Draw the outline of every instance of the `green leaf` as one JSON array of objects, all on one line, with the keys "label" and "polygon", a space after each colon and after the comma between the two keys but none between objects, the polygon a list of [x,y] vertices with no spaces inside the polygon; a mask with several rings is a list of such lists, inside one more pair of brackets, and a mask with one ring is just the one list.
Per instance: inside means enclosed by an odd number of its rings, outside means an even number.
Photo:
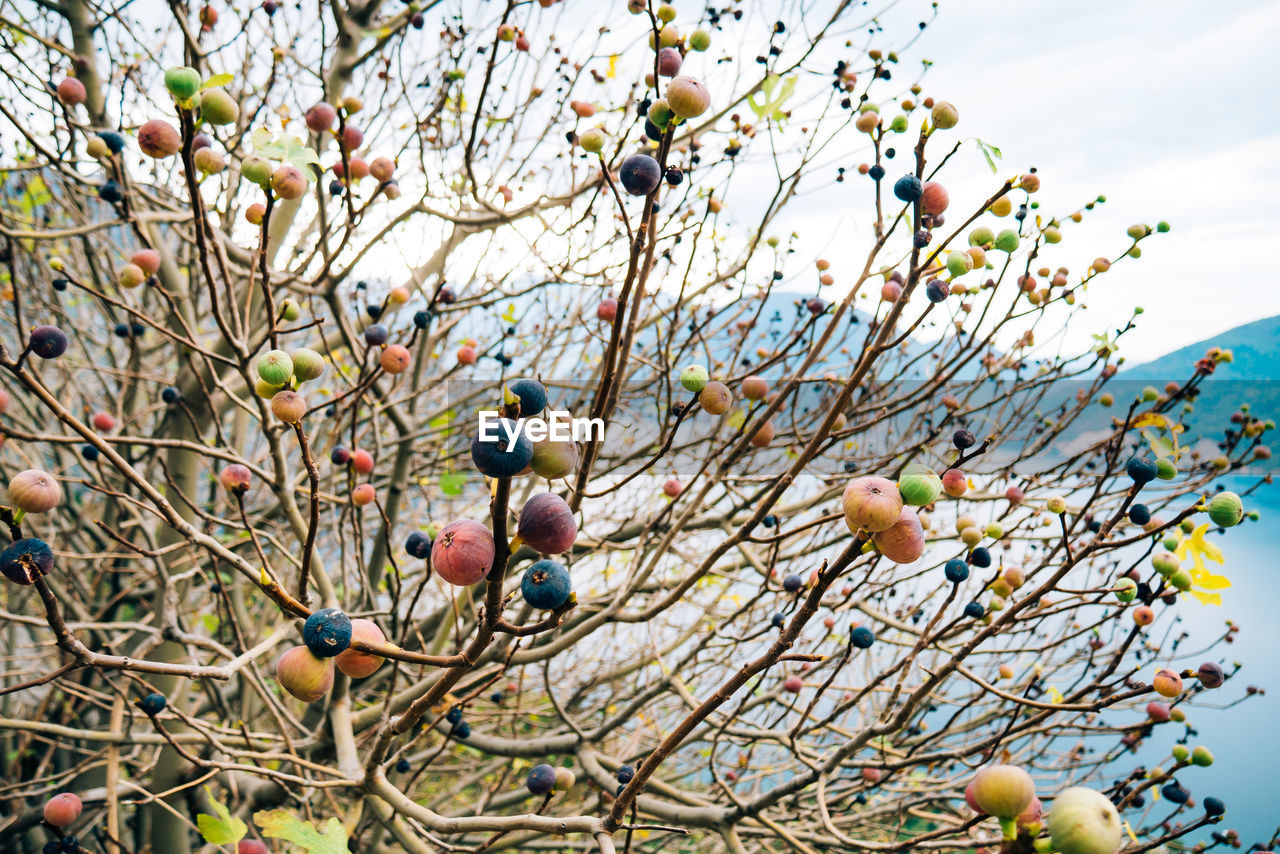
[{"label": "green leaf", "polygon": [[202,624],[211,635],[217,632],[220,625],[220,620],[218,616],[210,613],[202,615],[201,620]]},{"label": "green leaf", "polygon": [[203,90],[215,87],[222,87],[234,81],[234,75],[227,73],[223,73],[212,76],[202,83],[201,88]]},{"label": "green leaf", "polygon": [[466,472],[455,472],[453,473],[445,473],[440,476],[440,486],[442,491],[445,495],[454,496],[460,494],[466,481],[467,477]]},{"label": "green leaf", "polygon": [[210,803],[217,815],[217,817],[202,813],[197,815],[197,827],[206,842],[216,845],[231,845],[239,842],[246,835],[248,827],[241,819],[231,816],[227,807],[215,798],[211,788],[206,785],[205,789],[208,795]]},{"label": "green leaf", "polygon": [[350,854],[347,833],[337,818],[330,817],[324,826],[324,831],[320,832],[309,822],[301,820],[286,810],[279,809],[268,811],[260,811],[254,814],[254,821],[262,830],[264,836],[294,843],[310,854]]},{"label": "green leaf", "polygon": [[301,139],[293,136],[283,137],[277,141],[265,128],[257,128],[251,136],[254,153],[270,159],[288,162],[300,168],[310,165],[320,166],[320,160],[316,152],[305,145]]},{"label": "green leaf", "polygon": [[[775,74],[770,74],[761,82],[761,91],[748,97],[748,104],[759,121],[769,117],[775,120],[781,120],[785,118],[785,112],[781,108],[782,104],[793,95],[798,80],[794,76],[783,80]],[[782,85],[779,91],[780,81]]]}]

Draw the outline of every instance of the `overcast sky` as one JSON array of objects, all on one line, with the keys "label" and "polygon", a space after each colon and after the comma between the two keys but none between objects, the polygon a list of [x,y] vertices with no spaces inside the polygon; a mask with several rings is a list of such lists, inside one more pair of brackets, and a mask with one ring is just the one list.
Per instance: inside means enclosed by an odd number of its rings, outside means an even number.
[{"label": "overcast sky", "polygon": [[[1076,0],[1070,4],[1005,0],[940,0],[937,24],[928,28],[910,55],[935,61],[926,90],[960,104],[963,130],[1001,148],[1010,170],[1036,165],[1045,183],[1038,197],[1046,212],[1068,210],[1098,192],[1109,202],[1068,234],[1067,241],[1081,243],[1081,269],[1095,255],[1123,250],[1125,227],[1134,222],[1170,221],[1173,232],[1145,243],[1141,261],[1100,280],[1086,298],[1097,323],[1073,331],[1083,339],[1107,318],[1121,323],[1135,304],[1147,311],[1121,352],[1136,363],[1249,321],[1280,314],[1280,292],[1275,265],[1280,253],[1280,101],[1276,88],[1280,76],[1280,1],[1230,0],[1210,4],[1185,0]],[[922,4],[907,0],[883,18],[887,33],[918,20]],[[962,172],[988,183],[992,175],[974,151],[970,170],[948,170],[949,182],[964,194]]]}]

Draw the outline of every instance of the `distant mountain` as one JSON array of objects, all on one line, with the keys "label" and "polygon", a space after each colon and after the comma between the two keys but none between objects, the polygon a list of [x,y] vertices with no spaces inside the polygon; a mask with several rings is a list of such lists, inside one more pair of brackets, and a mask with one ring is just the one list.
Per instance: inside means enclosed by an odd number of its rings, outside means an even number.
[{"label": "distant mountain", "polygon": [[1195,362],[1212,346],[1229,349],[1233,352],[1233,362],[1220,366],[1213,376],[1213,380],[1244,381],[1280,380],[1280,315],[1240,326],[1171,352],[1147,363],[1123,370],[1118,377],[1153,382],[1186,379],[1194,369]]}]

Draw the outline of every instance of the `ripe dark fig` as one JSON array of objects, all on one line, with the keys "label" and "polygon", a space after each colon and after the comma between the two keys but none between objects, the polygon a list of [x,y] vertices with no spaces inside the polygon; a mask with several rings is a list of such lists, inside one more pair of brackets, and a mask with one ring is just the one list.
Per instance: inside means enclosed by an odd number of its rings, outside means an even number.
[{"label": "ripe dark fig", "polygon": [[911,203],[919,199],[922,193],[922,183],[919,178],[912,174],[908,174],[900,178],[895,182],[893,190],[895,197],[904,202]]},{"label": "ripe dark fig", "polygon": [[[381,666],[385,659],[379,656],[347,648],[338,654],[334,660],[336,668],[350,678],[364,678],[370,676]],[[386,637],[378,625],[370,620],[361,618],[350,621],[352,639],[368,643],[386,643]]]},{"label": "ripe dark fig", "polygon": [[875,638],[874,633],[869,629],[863,626],[858,626],[851,631],[850,636],[850,641],[854,647],[861,649],[868,649],[874,644]]},{"label": "ripe dark fig", "polygon": [[302,633],[304,641],[310,651],[320,658],[334,657],[349,647],[353,633],[352,623],[345,613],[336,608],[329,607],[316,610],[305,621]]},{"label": "ripe dark fig", "polygon": [[167,707],[167,700],[163,694],[153,692],[143,697],[139,702],[139,708],[145,713],[152,716],[160,714]]},{"label": "ripe dark fig", "polygon": [[331,129],[337,118],[337,111],[333,106],[327,103],[321,102],[310,108],[305,115],[305,122],[310,130],[316,133],[321,133]]},{"label": "ripe dark fig", "polygon": [[419,559],[425,559],[429,557],[432,546],[432,538],[422,531],[414,531],[407,538],[405,544],[406,552],[412,557]]},{"label": "ripe dark fig", "polygon": [[658,74],[663,77],[674,77],[679,73],[683,59],[678,49],[671,47],[660,49],[658,53]]},{"label": "ripe dark fig", "polygon": [[29,585],[34,582],[35,574],[47,575],[51,573],[55,563],[52,549],[42,540],[35,538],[25,538],[13,542],[0,553],[0,572],[11,581],[20,585]]},{"label": "ripe dark fig", "polygon": [[74,823],[80,816],[83,808],[83,804],[80,798],[72,793],[60,793],[50,798],[44,806],[43,815],[44,821],[54,827],[61,828],[67,827]]},{"label": "ripe dark fig", "polygon": [[530,793],[537,795],[545,795],[552,791],[556,780],[555,768],[548,764],[538,764],[529,773],[526,780],[526,786]]},{"label": "ripe dark fig", "polygon": [[576,539],[577,527],[572,511],[564,499],[553,493],[541,493],[526,502],[520,513],[517,532],[522,541],[542,554],[560,554],[570,549]]},{"label": "ripe dark fig", "polygon": [[487,476],[497,478],[508,478],[520,473],[529,465],[533,456],[533,446],[527,435],[520,431],[513,442],[511,436],[519,429],[516,421],[500,418],[500,424],[495,428],[490,428],[487,434],[478,433],[471,446],[472,459],[478,470]]},{"label": "ripe dark fig", "polygon": [[334,667],[332,658],[319,658],[306,646],[295,646],[283,654],[277,662],[276,671],[277,679],[285,690],[298,699],[310,703],[322,699],[332,686],[334,678]]},{"label": "ripe dark fig", "polygon": [[639,196],[645,196],[657,189],[661,180],[661,172],[658,162],[652,157],[646,154],[635,154],[623,161],[619,171],[619,179],[628,194]]},{"label": "ripe dark fig", "polygon": [[533,607],[540,610],[553,610],[563,605],[569,598],[571,591],[571,577],[564,566],[555,561],[544,559],[533,563],[525,572],[521,581],[521,593],[526,602]]},{"label": "ripe dark fig", "polygon": [[431,565],[444,580],[457,586],[467,586],[477,583],[488,575],[495,556],[495,545],[491,531],[481,523],[466,519],[450,522],[440,531],[433,544],[431,552]]},{"label": "ripe dark fig", "polygon": [[1222,667],[1215,663],[1211,662],[1205,662],[1199,666],[1196,674],[1202,686],[1209,689],[1219,688],[1225,682],[1225,674]]},{"label": "ripe dark fig", "polygon": [[520,417],[528,417],[538,415],[545,410],[547,403],[547,395],[546,388],[537,379],[523,378],[515,381],[508,386],[508,390],[518,398],[520,403]]},{"label": "ripe dark fig", "polygon": [[50,511],[62,501],[62,491],[57,481],[52,475],[39,470],[29,469],[18,473],[11,478],[8,488],[10,506],[24,513],[38,514]]},{"label": "ripe dark fig", "polygon": [[68,347],[68,337],[58,327],[43,325],[33,328],[29,340],[30,350],[42,359],[51,359],[61,357]]}]

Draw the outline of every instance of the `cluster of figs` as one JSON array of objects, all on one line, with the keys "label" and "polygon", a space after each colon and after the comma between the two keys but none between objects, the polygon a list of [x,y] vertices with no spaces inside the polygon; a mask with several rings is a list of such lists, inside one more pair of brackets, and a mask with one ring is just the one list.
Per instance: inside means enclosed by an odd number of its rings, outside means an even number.
[{"label": "cluster of figs", "polygon": [[[50,474],[41,470],[29,469],[15,474],[8,483],[9,509],[14,524],[18,524],[28,515],[42,514],[51,511],[61,503],[63,495],[59,482]],[[37,575],[48,575],[54,570],[55,562],[53,550],[44,540],[34,537],[26,537],[14,541],[0,553],[0,573],[13,583],[25,586],[33,584]]]},{"label": "cluster of figs", "polygon": [[[351,618],[337,608],[329,607],[312,612],[303,625],[303,643],[285,652],[277,662],[277,680],[290,694],[308,703],[322,699],[332,687],[336,670],[352,678],[365,678],[375,672],[385,659],[374,653],[351,648],[354,640],[375,647],[388,644],[385,635],[373,620]],[[518,514],[516,534],[510,545],[513,551],[523,544],[539,555],[524,571],[519,588],[526,603],[535,610],[557,611],[571,601],[572,585],[568,568],[552,558],[570,550],[577,539],[577,525],[572,509],[561,496],[547,492],[529,497]],[[411,557],[428,560],[430,568],[441,580],[461,588],[485,581],[496,564],[497,548],[491,528],[476,520],[463,518],[448,522],[431,537],[421,531],[411,532],[404,546]],[[477,468],[490,477],[509,478],[531,468],[534,446],[522,431],[514,443],[500,430],[498,442],[475,441],[472,451]],[[514,382],[504,391],[515,413],[537,414],[546,408],[546,391],[540,382],[530,379]]]}]

